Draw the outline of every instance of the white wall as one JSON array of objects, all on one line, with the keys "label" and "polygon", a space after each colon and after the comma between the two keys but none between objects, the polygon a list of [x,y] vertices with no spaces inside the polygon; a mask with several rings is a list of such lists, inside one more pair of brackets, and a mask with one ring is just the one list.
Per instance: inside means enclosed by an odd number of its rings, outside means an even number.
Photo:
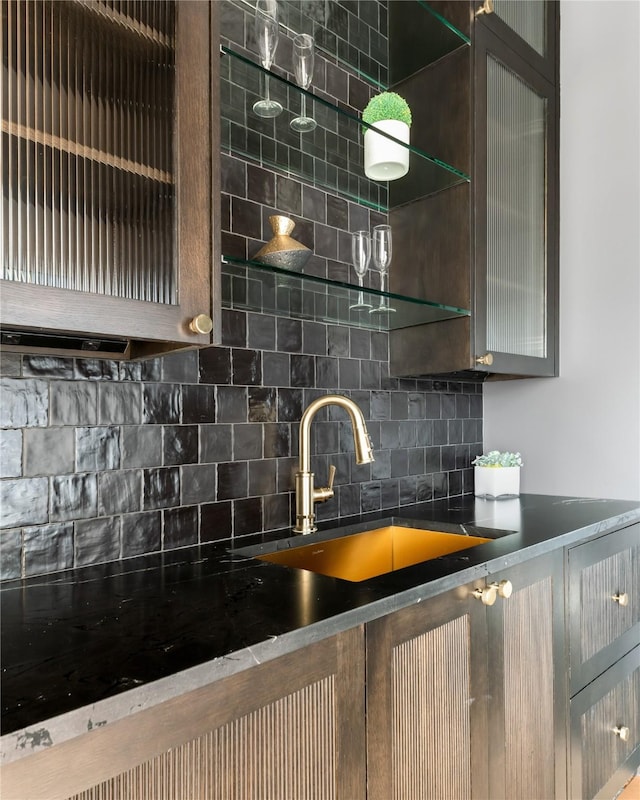
[{"label": "white wall", "polygon": [[520,450],[523,454],[522,491],[529,492],[640,500],[640,132],[640,0],[565,0],[561,1],[560,296],[560,377],[484,384],[484,447],[488,449]]}]

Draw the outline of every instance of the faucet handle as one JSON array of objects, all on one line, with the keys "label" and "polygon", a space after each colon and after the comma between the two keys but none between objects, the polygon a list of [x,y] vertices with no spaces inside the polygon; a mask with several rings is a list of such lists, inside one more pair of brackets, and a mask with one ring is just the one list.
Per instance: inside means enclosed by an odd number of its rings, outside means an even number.
[{"label": "faucet handle", "polygon": [[328,480],[328,484],[327,488],[330,490],[333,490],[333,486],[336,473],[336,467],[332,463],[329,467]]}]

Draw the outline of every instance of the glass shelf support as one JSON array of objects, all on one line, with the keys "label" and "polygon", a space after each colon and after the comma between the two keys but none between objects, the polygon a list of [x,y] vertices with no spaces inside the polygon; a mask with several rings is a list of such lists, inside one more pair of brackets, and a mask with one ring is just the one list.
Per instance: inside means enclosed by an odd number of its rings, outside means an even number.
[{"label": "glass shelf support", "polygon": [[[389,210],[387,182],[373,182],[364,175],[364,130],[371,127],[354,114],[308,91],[303,90],[285,78],[267,70],[242,54],[222,45],[221,84],[221,120],[222,150],[294,177],[384,213]],[[411,152],[409,174],[393,183],[394,207],[470,180],[468,175],[455,167],[413,146],[399,142]],[[271,96],[280,102],[285,110],[276,118],[266,119],[256,116],[252,110],[254,102],[260,98],[265,76],[269,76]],[[308,133],[297,133],[290,128],[290,120],[299,113],[301,98],[304,94],[307,99],[307,111],[317,122],[316,130]]]},{"label": "glass shelf support", "polygon": [[[345,325],[380,331],[395,330],[421,324],[470,315],[470,310],[366,287],[362,289],[349,283],[284,269],[225,255],[222,259],[222,303],[225,308],[273,314],[280,316]],[[385,298],[394,311],[372,312],[367,309],[351,309],[362,290],[365,302],[376,308]]]}]

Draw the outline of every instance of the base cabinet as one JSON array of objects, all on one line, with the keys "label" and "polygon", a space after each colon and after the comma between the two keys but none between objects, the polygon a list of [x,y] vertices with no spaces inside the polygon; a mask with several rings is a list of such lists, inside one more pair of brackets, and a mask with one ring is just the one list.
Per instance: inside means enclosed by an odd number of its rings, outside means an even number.
[{"label": "base cabinet", "polygon": [[568,581],[571,739],[570,756],[570,796],[576,800],[613,798],[640,766],[640,626],[640,525],[636,524],[569,549],[568,554]]},{"label": "base cabinet", "polygon": [[273,800],[281,798],[359,799],[365,797],[364,630],[360,627],[314,644],[296,652],[216,682],[5,767],[2,773],[2,797],[24,800],[117,800],[217,800]]},{"label": "base cabinet", "polygon": [[[545,556],[486,579],[486,584],[467,585],[395,613],[367,625],[368,795],[373,800],[435,800],[452,798],[547,800],[566,796],[565,694],[563,676],[563,597],[562,566],[559,559]],[[494,605],[484,605],[481,593],[494,583],[500,593]],[[508,580],[514,590],[509,596]]]}]

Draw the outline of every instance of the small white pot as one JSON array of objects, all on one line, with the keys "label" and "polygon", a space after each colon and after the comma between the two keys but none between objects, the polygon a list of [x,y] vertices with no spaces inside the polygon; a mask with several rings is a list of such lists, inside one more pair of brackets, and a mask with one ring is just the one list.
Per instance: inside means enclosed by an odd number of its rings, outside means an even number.
[{"label": "small white pot", "polygon": [[474,493],[476,497],[497,498],[518,496],[520,492],[520,467],[496,467],[474,466]]},{"label": "small white pot", "polygon": [[[364,135],[364,170],[367,177],[372,180],[383,181],[394,180],[403,177],[409,170],[409,149],[377,133],[371,129],[367,129]],[[397,139],[408,144],[410,140],[410,127],[405,123],[398,120],[383,120],[373,124],[373,127],[382,130]]]}]

